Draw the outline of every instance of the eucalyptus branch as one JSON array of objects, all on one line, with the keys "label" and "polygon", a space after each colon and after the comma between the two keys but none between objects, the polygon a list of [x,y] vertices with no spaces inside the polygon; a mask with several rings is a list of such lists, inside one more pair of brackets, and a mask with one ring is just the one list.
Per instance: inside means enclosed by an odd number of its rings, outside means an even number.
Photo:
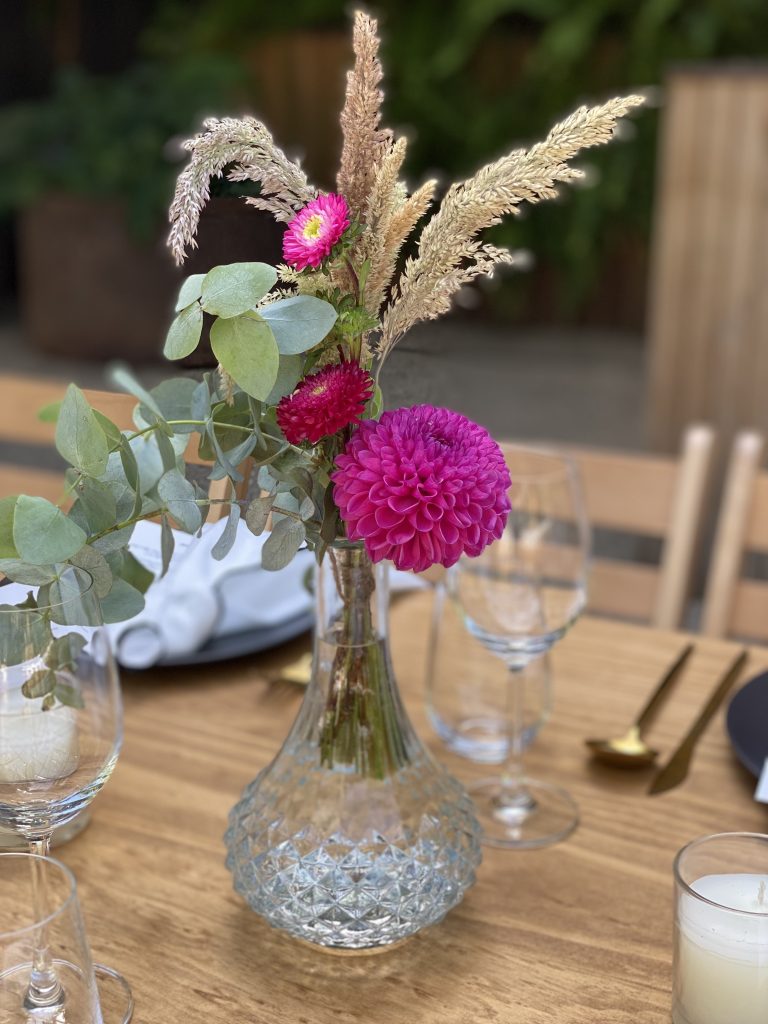
[{"label": "eucalyptus branch", "polygon": [[[168,426],[183,426],[187,425],[205,427],[207,421],[194,419],[175,419],[165,421]],[[126,440],[129,442],[159,428],[160,422],[156,422],[126,437]],[[249,434],[253,434],[253,429],[243,425],[226,423],[225,425],[227,430],[234,430]]]},{"label": "eucalyptus branch", "polygon": [[87,543],[91,544],[111,534],[141,521],[163,515],[168,513],[168,509],[164,506],[157,508],[119,522],[90,537]]}]

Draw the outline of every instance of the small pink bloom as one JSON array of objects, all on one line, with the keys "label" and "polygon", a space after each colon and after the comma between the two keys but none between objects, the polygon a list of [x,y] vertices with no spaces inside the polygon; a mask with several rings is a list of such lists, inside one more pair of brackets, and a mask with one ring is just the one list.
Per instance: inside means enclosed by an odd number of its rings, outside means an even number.
[{"label": "small pink bloom", "polygon": [[318,268],[340,239],[350,223],[349,207],[343,196],[335,194],[319,196],[307,204],[289,223],[283,238],[283,256],[286,262],[300,271],[309,266]]},{"label": "small pink bloom", "polygon": [[278,423],[287,440],[295,445],[305,441],[315,444],[323,437],[333,434],[352,423],[358,422],[374,389],[374,383],[370,375],[354,361],[328,365],[319,371],[304,378],[291,395],[284,397],[278,404],[276,414]]},{"label": "small pink bloom", "polygon": [[456,412],[427,405],[385,412],[379,421],[363,420],[337,460],[333,476],[335,500],[350,539],[363,541],[372,561],[392,560],[397,568],[421,571],[437,563],[449,567],[463,555],[477,556],[488,544],[502,535],[510,509],[509,497],[510,477],[502,451],[486,430]]}]

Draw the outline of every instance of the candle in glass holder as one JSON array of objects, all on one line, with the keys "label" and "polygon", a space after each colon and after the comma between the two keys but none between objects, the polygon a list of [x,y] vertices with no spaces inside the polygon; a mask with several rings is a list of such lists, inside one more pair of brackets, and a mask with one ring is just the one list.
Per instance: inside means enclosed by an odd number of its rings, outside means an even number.
[{"label": "candle in glass holder", "polygon": [[676,927],[673,1018],[674,1024],[766,1024],[768,1020],[768,836],[744,833],[707,837],[691,844],[678,855],[675,868],[676,884]]},{"label": "candle in glass holder", "polygon": [[0,783],[16,783],[48,780],[67,777],[77,768],[79,756],[77,709],[62,704],[44,712],[41,700],[26,698],[19,690],[5,690],[0,701]]}]

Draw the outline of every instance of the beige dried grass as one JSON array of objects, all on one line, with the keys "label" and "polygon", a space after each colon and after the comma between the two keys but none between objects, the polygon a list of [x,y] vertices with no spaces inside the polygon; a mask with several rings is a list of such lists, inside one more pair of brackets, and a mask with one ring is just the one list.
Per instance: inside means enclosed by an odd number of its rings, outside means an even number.
[{"label": "beige dried grass", "polygon": [[450,308],[451,298],[462,285],[480,275],[490,274],[498,264],[512,262],[514,258],[508,251],[479,243],[476,238],[481,231],[499,222],[505,214],[515,213],[523,201],[534,203],[557,196],[556,183],[571,181],[582,176],[582,172],[567,163],[583,149],[606,143],[612,138],[618,119],[643,102],[642,96],[633,96],[616,98],[596,107],[581,107],[551,130],[545,141],[525,150],[519,149],[484,167],[468,180],[451,186],[438,210],[421,233],[417,255],[408,259],[382,319],[381,354],[384,358],[407,330],[419,321],[437,318]]},{"label": "beige dried grass", "polygon": [[191,154],[188,165],[178,178],[169,216],[171,227],[168,244],[178,264],[183,262],[188,248],[196,248],[195,238],[201,212],[209,198],[211,179],[220,175],[228,165],[234,164],[226,176],[233,181],[251,180],[261,184],[261,196],[247,199],[253,206],[270,211],[278,221],[288,221],[295,212],[316,195],[299,164],[288,159],[276,145],[270,133],[263,124],[253,117],[238,119],[209,119],[204,122],[205,130],[183,145]]},{"label": "beige dried grass", "polygon": [[343,146],[337,182],[338,192],[344,196],[353,214],[362,217],[374,180],[377,168],[391,141],[391,132],[379,127],[383,94],[380,88],[383,72],[378,56],[379,44],[376,21],[363,12],[357,11],[354,18],[353,36],[354,68],[348,73],[345,103],[340,119],[343,136]]}]

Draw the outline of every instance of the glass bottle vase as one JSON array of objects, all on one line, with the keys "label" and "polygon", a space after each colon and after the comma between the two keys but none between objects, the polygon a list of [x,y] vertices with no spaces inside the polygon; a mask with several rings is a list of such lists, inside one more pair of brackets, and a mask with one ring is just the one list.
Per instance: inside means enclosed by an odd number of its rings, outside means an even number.
[{"label": "glass bottle vase", "polygon": [[361,545],[339,541],[328,550],[316,576],[317,615],[312,678],[293,727],[276,758],[247,787],[230,816],[226,840],[235,889],[273,926],[316,944],[341,949],[367,949],[397,942],[442,919],[473,883],[480,859],[479,830],[470,800],[459,783],[435,761],[417,737],[403,709],[392,670],[387,637],[388,602],[385,568],[373,566]]}]

